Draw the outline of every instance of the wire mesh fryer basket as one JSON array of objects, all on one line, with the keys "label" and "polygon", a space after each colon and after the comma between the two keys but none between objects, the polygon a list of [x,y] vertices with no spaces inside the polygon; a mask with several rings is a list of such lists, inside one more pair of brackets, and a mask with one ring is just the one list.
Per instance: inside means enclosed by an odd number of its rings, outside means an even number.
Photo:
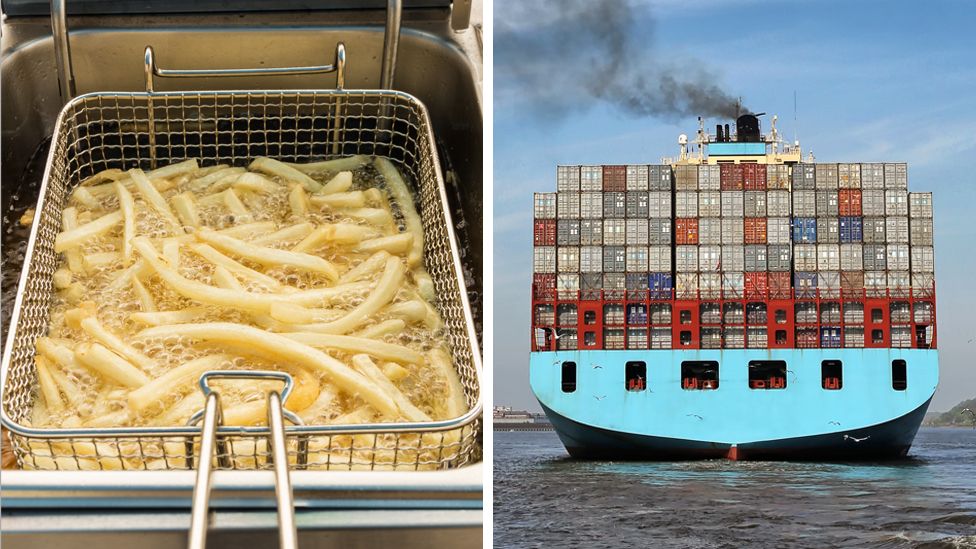
[{"label": "wire mesh fryer basket", "polygon": [[[129,93],[92,93],[68,102],[58,119],[13,315],[3,363],[2,414],[21,467],[43,469],[191,469],[192,451],[201,434],[197,427],[78,429],[39,429],[26,425],[37,390],[33,361],[35,340],[46,334],[53,291],[52,275],[60,263],[53,247],[70,191],[78,182],[106,168],[150,168],[157,164],[196,158],[204,165],[222,163],[241,165],[260,155],[295,162],[357,154],[390,158],[413,186],[424,230],[425,264],[436,288],[437,304],[470,410],[464,416],[446,421],[338,426],[316,425],[287,427],[288,452],[294,468],[359,470],[376,469],[410,470],[455,467],[480,459],[481,407],[477,345],[429,118],[423,104],[406,93],[382,90],[279,90]],[[266,427],[221,427],[219,432],[226,454],[217,461],[230,468],[271,468]]]}]

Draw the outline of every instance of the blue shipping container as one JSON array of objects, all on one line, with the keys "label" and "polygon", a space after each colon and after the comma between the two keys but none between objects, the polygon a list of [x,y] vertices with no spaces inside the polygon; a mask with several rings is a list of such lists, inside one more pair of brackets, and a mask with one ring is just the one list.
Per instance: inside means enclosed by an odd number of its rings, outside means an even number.
[{"label": "blue shipping container", "polygon": [[648,287],[650,291],[650,299],[670,299],[673,287],[673,281],[672,274],[668,272],[657,272],[648,274]]},{"label": "blue shipping container", "polygon": [[794,243],[816,243],[817,239],[817,233],[816,218],[794,217],[792,227],[792,239]]},{"label": "blue shipping container", "polygon": [[858,243],[863,241],[863,217],[857,217],[840,217],[839,221],[840,243]]},{"label": "blue shipping container", "polygon": [[647,324],[648,320],[647,309],[644,304],[629,304],[627,308],[627,320],[628,324]]},{"label": "blue shipping container", "polygon": [[840,327],[821,327],[820,348],[839,348],[841,345]]},{"label": "blue shipping container", "polygon": [[801,297],[808,298],[815,297],[818,284],[818,274],[815,272],[795,272],[794,277],[794,289],[796,297]]}]

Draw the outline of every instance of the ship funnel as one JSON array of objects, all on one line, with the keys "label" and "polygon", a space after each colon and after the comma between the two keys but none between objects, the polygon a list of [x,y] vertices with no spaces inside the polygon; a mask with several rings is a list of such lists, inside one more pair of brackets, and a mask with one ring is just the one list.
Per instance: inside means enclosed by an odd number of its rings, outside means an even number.
[{"label": "ship funnel", "polygon": [[716,142],[722,142],[724,141],[723,136],[722,124],[716,124]]},{"label": "ship funnel", "polygon": [[761,136],[758,116],[751,114],[745,114],[738,117],[736,122],[737,136],[737,141],[742,142],[761,142]]}]

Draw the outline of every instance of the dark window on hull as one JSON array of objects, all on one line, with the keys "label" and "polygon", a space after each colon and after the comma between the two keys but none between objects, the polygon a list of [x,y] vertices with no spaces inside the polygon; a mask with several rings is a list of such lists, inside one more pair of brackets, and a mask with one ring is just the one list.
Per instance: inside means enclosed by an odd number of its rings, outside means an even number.
[{"label": "dark window on hull", "polygon": [[842,388],[843,379],[842,372],[842,362],[838,360],[826,360],[821,363],[822,377],[822,388],[826,390],[838,390]]},{"label": "dark window on hull", "polygon": [[750,361],[748,365],[749,371],[749,385],[750,389],[786,389],[786,375],[787,365],[785,361],[774,361]]},{"label": "dark window on hull", "polygon": [[584,324],[589,325],[595,324],[596,320],[596,316],[595,311],[584,311]]},{"label": "dark window on hull", "polygon": [[646,374],[646,363],[642,361],[628,361],[625,365],[625,386],[628,391],[645,391],[647,381]]},{"label": "dark window on hull", "polygon": [[900,359],[892,360],[892,388],[897,391],[903,391],[907,389],[907,364],[905,360]]},{"label": "dark window on hull", "polygon": [[719,363],[716,361],[684,361],[681,365],[682,388],[686,390],[713,390],[718,388],[719,384]]},{"label": "dark window on hull", "polygon": [[567,361],[562,363],[561,372],[561,381],[562,391],[565,393],[571,393],[576,391],[576,375],[577,374],[576,367],[577,366],[575,362]]}]

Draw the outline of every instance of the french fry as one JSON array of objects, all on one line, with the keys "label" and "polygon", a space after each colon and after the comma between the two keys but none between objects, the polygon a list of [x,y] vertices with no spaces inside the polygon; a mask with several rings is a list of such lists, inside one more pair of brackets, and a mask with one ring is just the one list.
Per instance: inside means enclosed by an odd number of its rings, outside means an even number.
[{"label": "french fry", "polygon": [[74,352],[79,363],[95,373],[125,386],[137,388],[149,382],[149,378],[135,366],[98,343],[80,343]]},{"label": "french fry", "polygon": [[419,300],[412,300],[390,305],[386,310],[386,313],[394,317],[400,318],[412,322],[420,322],[425,320],[427,315],[427,308],[424,302]]},{"label": "french fry", "polygon": [[431,418],[414,405],[385,375],[367,355],[364,354],[354,355],[352,361],[357,370],[369,378],[387,393],[396,404],[405,418],[411,421],[430,421]]},{"label": "french fry", "polygon": [[449,389],[447,397],[441,403],[444,409],[443,417],[448,418],[459,417],[468,411],[464,390],[457,372],[454,367],[452,357],[443,348],[434,348],[427,353],[427,364],[433,367],[447,383]]},{"label": "french fry", "polygon": [[186,226],[199,227],[201,222],[197,208],[194,194],[190,190],[172,197],[172,202],[177,215],[182,223]]},{"label": "french fry", "polygon": [[409,370],[399,364],[392,362],[387,362],[381,365],[381,369],[388,379],[394,382],[400,381],[406,378],[409,374]]},{"label": "french fry", "polygon": [[424,270],[422,266],[419,266],[413,270],[413,277],[418,290],[419,295],[425,300],[429,302],[436,301],[436,292],[433,281],[429,274]]},{"label": "french fry", "polygon": [[371,316],[388,303],[396,294],[403,279],[403,266],[399,259],[391,257],[387,259],[384,271],[372,293],[360,304],[344,316],[334,321],[323,323],[317,323],[304,325],[307,331],[335,334],[345,334],[357,328]]},{"label": "french fry", "polygon": [[335,281],[339,277],[338,272],[334,266],[326,260],[320,257],[302,253],[256,246],[240,240],[217,233],[210,229],[202,228],[194,233],[198,239],[226,252],[266,265],[287,265],[323,274],[331,280]]},{"label": "french fry", "polygon": [[88,254],[83,256],[83,263],[86,273],[92,273],[102,267],[121,261],[122,257],[118,252],[102,252],[98,253]]},{"label": "french fry", "polygon": [[234,273],[244,278],[271,288],[276,291],[282,291],[285,287],[279,282],[273,278],[250,268],[221,253],[212,247],[206,244],[197,244],[189,247],[192,251],[203,257],[215,265],[221,266]]},{"label": "french fry", "polygon": [[393,254],[404,254],[412,249],[412,244],[415,237],[410,233],[399,233],[401,234],[376,238],[359,242],[356,250],[362,252],[370,253],[383,250]]},{"label": "french fry", "polygon": [[132,346],[127,343],[103,326],[93,314],[87,314],[80,322],[80,327],[96,341],[104,345],[127,360],[144,370],[152,368],[155,364],[153,360]]},{"label": "french fry", "polygon": [[[200,168],[196,159],[188,159],[188,160],[158,168],[145,173],[145,176],[149,179],[160,179],[171,178],[175,176],[193,172]],[[131,169],[130,174],[131,177]]]},{"label": "french fry", "polygon": [[311,232],[300,242],[293,247],[291,251],[298,252],[307,253],[315,249],[327,241],[330,233],[333,231],[327,226],[319,226]]},{"label": "french fry", "polygon": [[382,208],[365,208],[360,208],[344,210],[341,214],[364,220],[372,225],[379,227],[386,227],[393,224],[393,218],[389,211]]},{"label": "french fry", "polygon": [[319,194],[333,194],[347,191],[352,187],[353,181],[353,174],[349,171],[341,171],[319,190]]},{"label": "french fry", "polygon": [[226,189],[222,194],[224,203],[227,208],[235,217],[235,221],[239,221],[244,223],[253,221],[253,216],[251,213],[241,201],[234,189]]},{"label": "french fry", "polygon": [[55,288],[60,289],[65,289],[73,282],[73,275],[70,269],[61,268],[55,271],[52,278]]},{"label": "french fry", "polygon": [[287,165],[307,174],[325,172],[330,171],[334,172],[339,171],[354,170],[369,164],[370,160],[368,156],[362,155],[355,155],[347,157],[324,161],[305,163],[286,163]]},{"label": "french fry", "polygon": [[311,223],[299,223],[278,230],[272,233],[260,236],[250,240],[250,243],[256,245],[266,245],[281,242],[292,241],[305,238],[316,227]]},{"label": "french fry", "polygon": [[203,176],[191,180],[188,186],[191,191],[196,192],[200,192],[218,189],[211,189],[212,186],[219,181],[226,179],[232,182],[236,182],[236,177],[246,172],[246,169],[235,167],[233,168],[223,168],[209,173]]},{"label": "french fry", "polygon": [[318,333],[297,332],[280,334],[290,340],[297,341],[315,348],[334,349],[342,352],[364,354],[382,359],[404,364],[415,363],[421,363],[424,359],[422,354],[407,347],[365,338]]},{"label": "french fry", "polygon": [[71,200],[80,204],[92,210],[100,208],[100,204],[93,194],[89,190],[89,189],[83,186],[78,186],[71,194]]},{"label": "french fry", "polygon": [[242,224],[217,231],[220,234],[237,238],[242,238],[246,239],[258,235],[264,234],[275,229],[275,222],[266,221],[262,222],[255,222]]},{"label": "french fry", "polygon": [[201,317],[205,313],[206,309],[202,307],[193,307],[182,310],[172,311],[139,312],[130,314],[129,318],[135,322],[152,326],[190,322]]},{"label": "french fry", "polygon": [[55,240],[55,252],[63,252],[69,249],[77,247],[89,240],[102,235],[110,230],[124,218],[122,212],[117,211],[105,215],[91,222],[72,229],[66,230],[58,234]]},{"label": "french fry", "polygon": [[298,184],[294,184],[289,194],[289,204],[293,215],[297,217],[305,217],[308,213],[310,203],[307,195],[303,187]]},{"label": "french fry", "polygon": [[321,184],[302,172],[290,166],[276,160],[265,157],[260,157],[252,162],[248,167],[249,170],[257,171],[271,175],[275,175],[285,180],[295,181],[303,185],[306,190],[310,192],[317,192],[322,188]]},{"label": "french fry", "polygon": [[133,169],[128,171],[137,190],[151,207],[155,210],[173,227],[175,234],[179,234],[183,233],[182,226],[165,201],[157,189],[153,186],[145,173],[141,170],[137,169]]},{"label": "french fry", "polygon": [[162,250],[162,254],[165,259],[171,268],[175,269],[179,269],[180,261],[180,240],[176,238],[168,238],[163,240]]},{"label": "french fry", "polygon": [[390,334],[398,333],[405,329],[406,323],[400,319],[389,319],[369,326],[351,334],[352,336],[356,337],[374,339],[378,339]]},{"label": "french fry", "polygon": [[[305,409],[315,402],[319,395],[319,385],[317,379],[308,371],[301,369],[293,369],[292,374],[294,385],[288,400],[284,403],[287,410],[298,413]],[[263,399],[225,408],[223,412],[223,420],[225,425],[251,425],[267,423],[267,400]]]},{"label": "french fry", "polygon": [[221,365],[229,362],[232,357],[225,354],[214,354],[195,359],[173,369],[129,393],[128,398],[128,405],[138,414],[143,413],[146,409],[164,399],[181,388],[193,383],[206,371],[220,369]]},{"label": "french fry", "polygon": [[54,379],[49,372],[53,367],[44,356],[39,355],[35,357],[35,366],[40,389],[48,409],[57,412],[64,409],[64,403],[61,397],[60,391]]},{"label": "french fry", "polygon": [[339,280],[340,283],[348,283],[357,281],[368,277],[385,266],[388,259],[392,256],[388,253],[382,250],[375,253],[365,260],[342,275]]},{"label": "french fry", "polygon": [[342,208],[361,208],[365,206],[366,202],[365,197],[362,191],[351,191],[331,194],[327,195],[315,195],[310,198],[310,202],[314,205],[320,207],[324,206],[335,209]]},{"label": "french fry", "polygon": [[256,173],[247,172],[240,175],[232,186],[236,189],[251,191],[268,194],[274,193],[281,189],[281,185],[274,183],[261,175]]},{"label": "french fry", "polygon": [[299,324],[317,322],[323,322],[334,319],[338,316],[342,314],[342,311],[333,309],[309,308],[298,304],[281,302],[272,303],[269,314],[272,318],[282,323],[295,324]]},{"label": "french fry", "polygon": [[373,238],[377,236],[375,229],[365,226],[343,223],[325,225],[327,232],[327,239],[332,242],[339,244],[353,244],[360,243],[365,239]]},{"label": "french fry", "polygon": [[135,204],[133,198],[125,186],[117,182],[115,188],[123,215],[123,232],[122,241],[124,258],[128,261],[131,257],[132,253],[131,246],[131,240],[134,236],[135,228]]},{"label": "french fry", "polygon": [[132,282],[133,289],[138,297],[143,311],[150,312],[154,312],[157,310],[155,302],[151,294],[137,278],[133,277]]},{"label": "french fry", "polygon": [[413,267],[422,263],[424,243],[423,238],[423,226],[414,204],[412,195],[396,167],[386,158],[377,157],[374,161],[374,166],[383,177],[390,193],[401,210],[407,230],[414,235],[411,252],[408,256],[408,266]]}]

